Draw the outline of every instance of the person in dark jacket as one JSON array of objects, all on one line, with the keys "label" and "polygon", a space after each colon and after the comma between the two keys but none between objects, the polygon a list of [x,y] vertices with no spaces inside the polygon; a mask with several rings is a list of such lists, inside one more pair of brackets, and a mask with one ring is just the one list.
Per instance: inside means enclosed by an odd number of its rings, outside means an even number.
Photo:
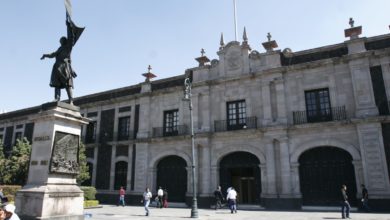
[{"label": "person in dark jacket", "polygon": [[222,208],[223,195],[222,194],[221,190],[221,186],[218,186],[216,190],[214,191],[215,203],[215,210],[219,209],[217,208]]},{"label": "person in dark jacket", "polygon": [[369,212],[370,212],[370,209],[368,205],[368,191],[364,184],[361,184],[362,192],[362,207],[364,211]]},{"label": "person in dark jacket", "polygon": [[349,218],[351,217],[349,217],[350,211],[350,205],[348,201],[347,190],[347,189],[346,185],[342,185],[341,191],[342,199],[342,205],[341,209],[342,219]]}]

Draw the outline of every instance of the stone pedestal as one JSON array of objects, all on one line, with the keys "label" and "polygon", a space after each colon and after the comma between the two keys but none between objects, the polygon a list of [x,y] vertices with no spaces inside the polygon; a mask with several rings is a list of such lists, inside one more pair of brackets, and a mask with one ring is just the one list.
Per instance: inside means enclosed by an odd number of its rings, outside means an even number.
[{"label": "stone pedestal", "polygon": [[16,199],[16,212],[23,220],[38,219],[64,219],[68,220],[79,219],[84,219],[83,214],[83,193],[76,184],[76,177],[78,170],[78,157],[81,129],[81,125],[88,123],[87,119],[81,116],[78,107],[64,103],[58,102],[42,104],[42,110],[34,120],[34,129],[32,149],[27,183],[22,189],[17,192]]}]

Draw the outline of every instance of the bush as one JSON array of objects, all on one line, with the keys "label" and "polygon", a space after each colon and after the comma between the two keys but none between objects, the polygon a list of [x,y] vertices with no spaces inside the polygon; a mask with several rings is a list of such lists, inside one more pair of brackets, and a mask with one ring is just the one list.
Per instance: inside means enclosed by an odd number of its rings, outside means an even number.
[{"label": "bush", "polygon": [[97,200],[86,200],[88,201],[84,201],[84,208],[95,207],[99,205],[99,201]]},{"label": "bush", "polygon": [[16,197],[16,192],[21,189],[21,186],[17,185],[4,185],[0,186],[0,188],[4,189],[3,190],[3,193],[5,197],[7,197],[10,202],[13,201],[14,201],[15,195]]},{"label": "bush", "polygon": [[95,196],[97,192],[95,187],[89,187],[83,186],[79,188],[84,192],[84,200],[95,200],[96,198]]}]

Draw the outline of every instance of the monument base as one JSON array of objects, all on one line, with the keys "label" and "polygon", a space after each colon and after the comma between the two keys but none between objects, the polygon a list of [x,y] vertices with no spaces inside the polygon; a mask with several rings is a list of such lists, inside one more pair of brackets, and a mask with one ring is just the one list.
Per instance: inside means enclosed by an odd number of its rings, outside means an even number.
[{"label": "monument base", "polygon": [[48,219],[69,220],[84,219],[83,212],[83,193],[77,185],[66,185],[54,184],[56,185],[36,186],[31,186],[27,185],[22,189],[17,192],[16,203],[24,208],[17,212],[22,220]]},{"label": "monument base", "polygon": [[23,220],[48,219],[75,220],[84,219],[83,212],[83,206],[84,200],[83,191],[76,185],[76,176],[78,172],[78,158],[81,124],[88,124],[88,120],[82,117],[77,107],[65,103],[57,102],[43,104],[40,111],[34,120],[34,130],[28,178],[27,184],[23,188],[17,192],[15,200],[16,212]]}]

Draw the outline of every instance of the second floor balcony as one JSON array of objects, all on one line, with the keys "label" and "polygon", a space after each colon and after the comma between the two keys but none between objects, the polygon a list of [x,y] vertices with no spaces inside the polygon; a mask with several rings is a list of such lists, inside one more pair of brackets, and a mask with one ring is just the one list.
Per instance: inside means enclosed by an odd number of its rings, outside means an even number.
[{"label": "second floor balcony", "polygon": [[189,129],[188,131],[187,125],[177,125],[179,126],[167,127],[154,127],[152,130],[152,136],[153,138],[160,137],[176,136],[185,135],[189,134]]},{"label": "second floor balcony", "polygon": [[256,129],[257,127],[257,117],[253,116],[254,117],[249,117],[243,118],[236,120],[218,120],[214,121],[214,131],[216,132],[229,131],[233,130],[250,129]]},{"label": "second floor balcony", "polygon": [[328,108],[319,110],[311,111],[294,111],[293,114],[293,124],[295,125],[309,123],[310,123],[333,121],[347,120],[347,115],[346,111],[345,106],[337,106],[339,107]]}]

